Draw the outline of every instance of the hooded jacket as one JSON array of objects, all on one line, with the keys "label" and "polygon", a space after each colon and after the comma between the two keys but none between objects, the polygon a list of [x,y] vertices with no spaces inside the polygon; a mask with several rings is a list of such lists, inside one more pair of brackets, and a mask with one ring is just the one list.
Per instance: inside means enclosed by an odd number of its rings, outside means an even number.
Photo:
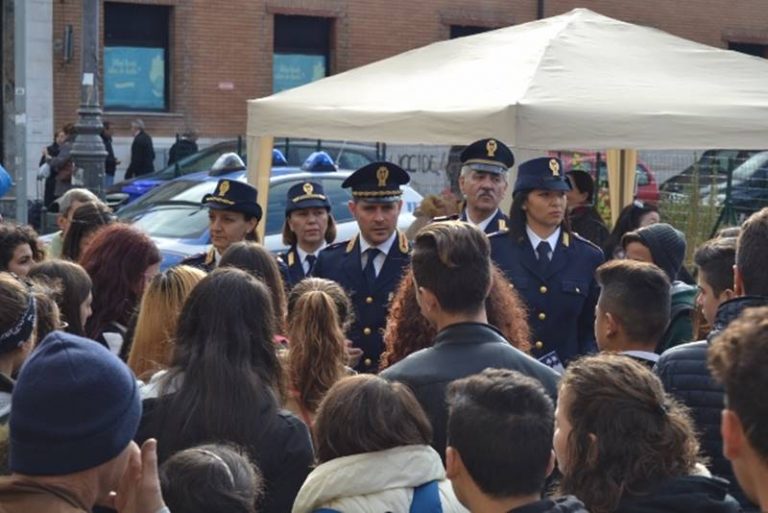
[{"label": "hooded jacket", "polygon": [[451,483],[445,479],[445,473],[440,457],[433,448],[423,445],[411,445],[386,450],[337,458],[321,464],[310,473],[300,490],[293,505],[292,513],[310,513],[321,508],[326,508],[344,513],[409,513],[414,487],[437,480],[443,513],[467,513],[453,493]]},{"label": "hooded jacket", "polygon": [[620,502],[614,513],[736,513],[741,511],[739,503],[728,494],[728,482],[718,478],[699,476],[685,476],[667,480],[651,489],[649,493],[641,495],[625,495]]}]

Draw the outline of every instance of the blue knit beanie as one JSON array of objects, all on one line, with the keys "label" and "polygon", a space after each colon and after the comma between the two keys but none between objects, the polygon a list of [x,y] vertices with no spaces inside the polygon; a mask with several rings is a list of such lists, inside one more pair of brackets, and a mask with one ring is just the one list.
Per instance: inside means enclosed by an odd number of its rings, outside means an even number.
[{"label": "blue knit beanie", "polygon": [[686,250],[686,242],[684,234],[670,225],[665,223],[655,223],[639,229],[635,232],[639,238],[643,240],[646,246],[648,247],[655,264],[663,270],[667,275],[671,283],[675,281],[684,261]]},{"label": "blue knit beanie", "polygon": [[141,400],[134,375],[124,363],[97,342],[63,332],[53,332],[40,343],[23,366],[13,391],[10,421],[10,468],[13,472],[30,475],[65,475],[95,467],[112,459],[121,453],[135,436],[141,416]]}]

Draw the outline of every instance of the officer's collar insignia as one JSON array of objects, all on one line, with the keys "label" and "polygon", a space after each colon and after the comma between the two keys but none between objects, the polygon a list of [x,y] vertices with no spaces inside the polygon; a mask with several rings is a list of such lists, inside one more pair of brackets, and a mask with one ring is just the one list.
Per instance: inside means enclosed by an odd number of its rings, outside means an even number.
[{"label": "officer's collar insignia", "polygon": [[291,267],[294,265],[295,261],[295,257],[293,251],[290,251],[287,256],[287,264],[290,268]]},{"label": "officer's collar insignia", "polygon": [[498,147],[497,143],[494,139],[490,139],[486,144],[486,146],[487,156],[491,158],[495,157],[495,152],[497,151]]},{"label": "officer's collar insignia", "polygon": [[222,196],[222,197],[226,195],[230,188],[230,184],[228,180],[224,180],[220,182],[219,187],[218,196]]},{"label": "officer's collar insignia", "polygon": [[552,176],[560,176],[560,166],[557,160],[553,158],[554,159],[550,159],[549,163],[549,167],[552,173]]},{"label": "officer's collar insignia", "polygon": [[303,185],[303,190],[306,195],[312,195],[314,191],[314,186],[310,183],[308,182]]},{"label": "officer's collar insignia", "polygon": [[506,231],[507,229],[506,220],[502,218],[498,220],[498,227],[499,231]]},{"label": "officer's collar insignia", "polygon": [[386,187],[386,183],[389,176],[389,169],[385,166],[381,166],[376,170],[376,175],[378,182],[378,187]]},{"label": "officer's collar insignia", "polygon": [[562,238],[563,244],[567,247],[569,247],[570,243],[570,234],[566,232],[562,234],[564,235],[563,236]]},{"label": "officer's collar insignia", "polygon": [[348,253],[352,252],[354,248],[357,241],[358,235],[357,235],[351,239],[347,245],[346,249],[346,253]]},{"label": "officer's collar insignia", "polygon": [[214,263],[215,261],[215,253],[216,251],[214,247],[211,247],[207,253],[204,262],[205,265],[210,265]]}]

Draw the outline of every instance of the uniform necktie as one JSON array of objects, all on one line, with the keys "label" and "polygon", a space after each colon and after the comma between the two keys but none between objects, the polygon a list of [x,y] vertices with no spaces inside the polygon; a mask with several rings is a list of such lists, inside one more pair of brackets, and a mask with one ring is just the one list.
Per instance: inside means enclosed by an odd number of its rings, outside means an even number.
[{"label": "uniform necktie", "polygon": [[306,276],[310,276],[317,258],[314,254],[309,254],[305,257],[305,261],[309,264],[307,270],[305,274]]},{"label": "uniform necktie", "polygon": [[375,259],[381,251],[377,248],[370,248],[365,251],[367,255],[367,261],[363,272],[369,286],[372,287],[375,282],[376,278],[376,272],[374,264]]},{"label": "uniform necktie", "polygon": [[538,257],[540,269],[543,271],[546,269],[550,261],[550,257],[551,247],[547,241],[541,241],[537,246],[536,250]]}]

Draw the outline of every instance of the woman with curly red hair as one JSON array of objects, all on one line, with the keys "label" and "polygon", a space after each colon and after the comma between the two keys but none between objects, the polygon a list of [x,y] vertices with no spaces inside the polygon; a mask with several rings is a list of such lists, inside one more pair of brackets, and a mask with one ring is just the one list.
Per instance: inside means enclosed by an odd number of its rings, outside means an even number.
[{"label": "woman with curly red hair", "polygon": [[[421,314],[416,298],[412,273],[409,271],[400,282],[390,305],[390,310],[384,335],[385,350],[380,363],[380,371],[393,365],[412,353],[433,345],[436,334],[436,330]],[[524,304],[502,272],[493,265],[491,289],[486,304],[488,323],[496,327],[514,347],[527,353],[530,348],[530,331],[527,320],[527,312]]]}]

